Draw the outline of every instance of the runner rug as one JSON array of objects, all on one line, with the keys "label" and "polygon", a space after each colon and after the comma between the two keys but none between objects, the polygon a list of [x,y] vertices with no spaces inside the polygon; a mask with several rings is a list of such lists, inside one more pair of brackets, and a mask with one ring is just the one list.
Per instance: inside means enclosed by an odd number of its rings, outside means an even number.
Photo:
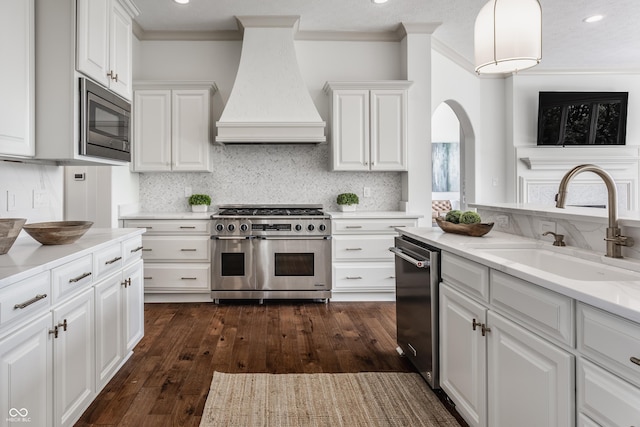
[{"label": "runner rug", "polygon": [[200,427],[305,427],[310,426],[325,427],[360,427],[459,426],[453,416],[448,412],[421,377],[415,373],[393,373],[299,374],[231,374],[215,372],[204,409]]}]

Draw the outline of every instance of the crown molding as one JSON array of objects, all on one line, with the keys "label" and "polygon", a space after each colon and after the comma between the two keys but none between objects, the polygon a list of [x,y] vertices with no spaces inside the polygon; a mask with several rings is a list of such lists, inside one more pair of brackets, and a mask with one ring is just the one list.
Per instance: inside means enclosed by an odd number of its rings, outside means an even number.
[{"label": "crown molding", "polygon": [[443,23],[439,22],[416,23],[412,22],[401,22],[396,30],[401,40],[409,34],[431,34]]}]

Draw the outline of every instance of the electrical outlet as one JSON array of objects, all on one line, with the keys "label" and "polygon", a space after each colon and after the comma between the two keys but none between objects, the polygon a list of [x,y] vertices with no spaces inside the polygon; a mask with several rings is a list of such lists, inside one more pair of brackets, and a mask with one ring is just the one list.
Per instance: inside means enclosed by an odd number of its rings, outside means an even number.
[{"label": "electrical outlet", "polygon": [[34,209],[43,208],[45,208],[49,206],[49,199],[47,191],[41,190],[37,190],[33,189],[33,195],[32,199],[33,201],[32,205]]},{"label": "electrical outlet", "polygon": [[184,190],[184,197],[189,197],[193,194],[192,192],[192,188],[190,187],[185,187]]},{"label": "electrical outlet", "polygon": [[7,211],[15,211],[17,208],[17,204],[16,193],[12,191],[8,190],[7,191]]},{"label": "electrical outlet", "polygon": [[540,221],[539,226],[539,233],[542,234],[548,231],[555,233],[556,233],[556,223],[552,221]]},{"label": "electrical outlet", "polygon": [[367,198],[370,197],[371,197],[371,188],[369,187],[364,187],[363,190],[363,197]]},{"label": "electrical outlet", "polygon": [[497,215],[496,218],[496,222],[498,226],[499,227],[504,228],[508,228],[509,226],[509,216],[505,215]]}]

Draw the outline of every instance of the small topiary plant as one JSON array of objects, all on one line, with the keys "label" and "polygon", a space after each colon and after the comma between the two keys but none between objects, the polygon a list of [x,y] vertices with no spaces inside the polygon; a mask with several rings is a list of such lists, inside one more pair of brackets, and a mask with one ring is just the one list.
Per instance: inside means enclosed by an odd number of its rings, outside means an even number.
[{"label": "small topiary plant", "polygon": [[211,204],[211,198],[209,195],[203,194],[194,194],[190,196],[188,201],[189,205],[207,205],[207,206]]},{"label": "small topiary plant", "polygon": [[359,199],[357,195],[353,193],[342,193],[337,196],[337,204],[340,205],[350,205],[359,204]]},{"label": "small topiary plant", "polygon": [[452,210],[447,213],[445,217],[445,221],[451,222],[456,224],[460,222],[460,217],[462,213],[460,210]]},{"label": "small topiary plant", "polygon": [[460,221],[458,221],[462,224],[472,224],[479,223],[481,222],[481,218],[479,214],[475,212],[471,211],[467,211],[463,213],[462,213],[460,217]]}]

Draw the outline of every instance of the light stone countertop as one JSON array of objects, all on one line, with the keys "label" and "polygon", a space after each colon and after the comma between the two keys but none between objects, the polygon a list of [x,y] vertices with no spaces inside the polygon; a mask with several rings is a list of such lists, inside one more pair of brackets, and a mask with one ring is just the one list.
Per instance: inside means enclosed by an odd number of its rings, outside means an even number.
[{"label": "light stone countertop", "polygon": [[[400,233],[436,247],[440,249],[463,257],[567,296],[636,322],[640,322],[640,261],[629,259],[611,259],[594,252],[571,247],[554,247],[550,243],[505,233],[493,231],[482,237],[471,237],[448,233],[445,233],[437,227],[429,228],[413,227],[398,229]],[[549,250],[587,260],[606,264],[605,268],[624,269],[626,273],[638,276],[638,281],[595,281],[573,280],[496,256],[483,251],[481,245],[494,245],[509,248],[532,246]]]},{"label": "light stone countertop", "polygon": [[[210,219],[210,216],[216,214],[216,209],[205,213],[181,212],[133,212],[128,214],[120,215],[119,220],[133,219],[184,220],[191,220]],[[424,216],[420,214],[414,214],[401,211],[356,211],[352,212],[324,212],[333,219],[374,219],[401,218],[418,219]]]},{"label": "light stone countertop", "polygon": [[29,236],[23,231],[10,249],[7,254],[0,255],[0,288],[4,287],[35,274],[54,268],[72,260],[95,251],[119,241],[123,241],[144,233],[144,229],[104,228],[91,228],[78,240],[74,244],[60,245],[42,245]]},{"label": "light stone countertop", "polygon": [[200,213],[188,212],[133,212],[128,214],[120,215],[118,220],[148,219],[165,220],[208,220],[212,214],[218,213],[215,210],[213,211],[204,212]]},{"label": "light stone countertop", "polygon": [[408,213],[403,211],[355,211],[351,212],[325,212],[333,219],[380,219],[399,218],[416,219],[421,218],[425,215]]}]

